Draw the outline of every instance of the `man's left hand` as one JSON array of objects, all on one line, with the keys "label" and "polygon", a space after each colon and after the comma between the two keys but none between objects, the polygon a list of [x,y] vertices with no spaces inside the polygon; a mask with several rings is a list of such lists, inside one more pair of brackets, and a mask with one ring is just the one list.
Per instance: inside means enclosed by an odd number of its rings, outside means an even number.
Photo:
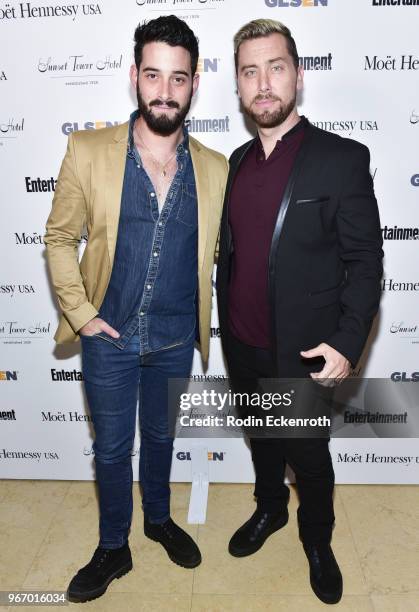
[{"label": "man's left hand", "polygon": [[325,363],[323,369],[319,372],[314,372],[310,373],[310,376],[324,386],[333,386],[334,384],[338,384],[349,375],[351,367],[349,361],[342,354],[326,343],[321,343],[316,347],[305,351],[301,351],[300,354],[305,358],[312,358],[320,356],[324,357]]}]

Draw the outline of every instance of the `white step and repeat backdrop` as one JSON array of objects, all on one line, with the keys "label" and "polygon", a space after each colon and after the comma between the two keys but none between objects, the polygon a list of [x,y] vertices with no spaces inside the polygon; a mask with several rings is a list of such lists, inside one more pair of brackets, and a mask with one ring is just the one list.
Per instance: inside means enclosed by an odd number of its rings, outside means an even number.
[{"label": "white step and repeat backdrop", "polygon": [[[139,21],[173,13],[187,21],[200,38],[201,87],[189,115],[189,131],[206,144],[227,154],[249,138],[236,96],[231,38],[240,26],[251,19],[264,17],[282,20],[294,33],[305,70],[305,89],[300,109],[315,125],[365,143],[371,150],[371,170],[380,207],[386,257],[381,312],[374,329],[375,340],[367,362],[362,362],[355,376],[388,379],[405,388],[419,377],[419,254],[419,41],[416,30],[419,22],[419,1],[411,0],[136,0],[64,3],[53,0],[17,2],[0,0],[0,248],[2,265],[0,271],[0,478],[93,479],[92,430],[83,393],[78,346],[55,347],[53,336],[59,316],[47,272],[43,235],[60,164],[65,151],[67,135],[75,129],[97,129],[125,121],[136,104],[128,80],[134,30]],[[370,438],[335,438],[331,445],[338,483],[419,483],[419,446],[416,439]],[[248,447],[242,439],[211,439],[198,441],[207,446],[211,481],[250,482],[254,476]],[[210,363],[205,373],[196,352],[192,375],[197,379],[225,376],[214,297]],[[184,439],[176,441],[172,480],[191,480],[190,448],[195,441]],[[133,462],[138,463],[138,438],[133,449]]]}]

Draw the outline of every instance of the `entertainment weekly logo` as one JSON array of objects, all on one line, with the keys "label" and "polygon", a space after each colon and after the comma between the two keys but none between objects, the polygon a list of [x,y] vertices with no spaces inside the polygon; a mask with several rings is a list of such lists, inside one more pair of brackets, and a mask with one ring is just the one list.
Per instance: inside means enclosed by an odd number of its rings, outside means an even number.
[{"label": "entertainment weekly logo", "polygon": [[101,4],[97,3],[91,3],[60,5],[53,6],[49,5],[35,5],[30,2],[22,2],[14,6],[10,2],[0,5],[0,21],[4,21],[20,19],[36,19],[60,17],[67,17],[74,21],[79,17],[90,16],[97,16],[102,14]]},{"label": "entertainment weekly logo", "polygon": [[419,0],[372,0],[372,5],[373,7],[382,6],[386,7],[393,6],[404,6],[402,7],[409,6],[419,6]]}]

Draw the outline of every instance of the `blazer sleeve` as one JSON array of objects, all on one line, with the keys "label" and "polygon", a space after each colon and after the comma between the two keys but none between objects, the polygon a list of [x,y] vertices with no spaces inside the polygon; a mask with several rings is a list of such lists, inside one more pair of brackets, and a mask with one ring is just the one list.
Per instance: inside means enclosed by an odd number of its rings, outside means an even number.
[{"label": "blazer sleeve", "polygon": [[381,293],[382,260],[383,255],[379,213],[373,187],[373,183],[369,170],[370,155],[367,147],[356,142],[358,148],[350,153],[346,161],[346,176],[343,181],[341,195],[336,218],[340,255],[346,269],[346,280],[340,297],[341,315],[337,331],[325,341],[342,354],[355,366],[360,357],[368,337],[373,320],[378,310]]},{"label": "blazer sleeve", "polygon": [[52,205],[52,209],[47,221],[44,241],[46,245],[47,258],[52,280],[61,310],[72,328],[76,332],[99,313],[96,309],[88,300],[80,271],[78,256],[78,247],[86,220],[86,203],[82,188],[77,174],[77,170],[74,135],[70,134],[68,141],[67,150],[60,170]]}]

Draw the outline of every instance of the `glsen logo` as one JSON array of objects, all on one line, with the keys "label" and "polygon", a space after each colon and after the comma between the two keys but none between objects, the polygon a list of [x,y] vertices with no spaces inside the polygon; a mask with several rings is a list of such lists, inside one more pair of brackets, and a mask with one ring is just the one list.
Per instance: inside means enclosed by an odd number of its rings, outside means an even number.
[{"label": "glsen logo", "polygon": [[15,137],[24,130],[24,118],[16,121],[14,118],[10,118],[7,122],[0,122],[0,137]]},{"label": "glsen logo", "polygon": [[0,411],[0,420],[16,420],[15,410],[10,410],[12,411]]},{"label": "glsen logo", "polygon": [[413,126],[414,125],[418,123],[419,123],[419,113],[418,113],[414,110],[413,110],[410,117],[410,122]]},{"label": "glsen logo", "polygon": [[411,181],[412,186],[419,187],[419,174],[415,174],[411,177]]},{"label": "glsen logo", "polygon": [[382,235],[384,240],[415,240],[419,239],[419,227],[415,227],[401,228],[397,226],[389,227],[386,225],[381,229]]},{"label": "glsen logo", "polygon": [[35,460],[39,462],[41,460],[57,460],[60,458],[57,452],[53,451],[29,451],[19,450],[19,451],[3,449],[0,450],[0,458],[5,459],[16,459]]},{"label": "glsen logo", "polygon": [[71,55],[64,61],[56,60],[51,57],[39,59],[37,68],[39,72],[50,74],[50,76],[59,75],[69,75],[73,76],[77,73],[81,73],[93,71],[99,71],[105,73],[114,70],[120,69],[122,65],[122,54],[116,57],[109,55],[96,59],[87,58],[84,54],[78,55]]},{"label": "glsen logo", "polygon": [[50,369],[52,381],[82,381],[83,377],[81,371],[75,370],[77,369],[71,370],[62,370]]},{"label": "glsen logo", "polygon": [[[208,452],[208,460],[211,461],[224,461],[224,458],[225,452]],[[191,459],[191,455],[190,451],[180,451],[176,453],[176,458],[181,461],[190,461]]]},{"label": "glsen logo", "polygon": [[4,71],[0,70],[0,81],[5,81],[7,80],[6,73]]},{"label": "glsen logo", "polygon": [[303,67],[304,71],[313,70],[332,70],[332,55],[330,52],[324,56],[299,56],[299,63],[302,68]]},{"label": "glsen logo", "polygon": [[5,344],[30,344],[33,339],[41,339],[50,335],[51,324],[50,322],[44,323],[38,322],[34,324],[27,325],[23,325],[17,321],[4,321],[0,323],[0,340]]},{"label": "glsen logo", "polygon": [[21,284],[17,285],[0,285],[0,295],[7,295],[12,298],[17,293],[26,295],[29,294],[35,294],[35,289],[33,285],[29,284]]},{"label": "glsen logo", "polygon": [[198,119],[193,116],[185,121],[185,126],[188,131],[193,133],[198,132],[229,132],[230,130],[229,123],[230,119],[228,115],[222,118],[204,119]]},{"label": "glsen logo", "polygon": [[372,56],[365,56],[364,70],[383,71],[394,71],[399,70],[403,71],[407,70],[419,70],[419,59],[412,55],[402,55],[398,58],[388,55],[381,58],[376,55]]},{"label": "glsen logo", "polygon": [[419,6],[419,0],[372,0],[372,6]]},{"label": "glsen logo", "polygon": [[16,7],[10,7],[9,3],[5,3],[5,8],[0,8],[0,21],[6,19],[44,18],[59,17],[71,17],[73,21],[79,16],[97,15],[102,14],[99,3],[77,5],[77,4],[58,6],[34,6],[29,2],[22,2]]},{"label": "glsen logo", "polygon": [[397,282],[392,279],[382,279],[381,284],[382,291],[419,291],[419,282]]},{"label": "glsen logo", "polygon": [[419,381],[419,372],[413,372],[409,375],[405,372],[393,372],[390,377],[392,381],[397,382],[415,382]]},{"label": "glsen logo", "polygon": [[40,177],[34,178],[26,176],[25,181],[26,191],[29,193],[50,192],[54,192],[57,181],[52,176],[48,179],[41,179]]},{"label": "glsen logo", "polygon": [[331,132],[345,132],[351,135],[355,131],[378,131],[379,127],[377,121],[373,120],[336,120],[332,121],[315,121],[311,122],[317,127]]},{"label": "glsen logo", "polygon": [[0,381],[16,381],[17,379],[17,371],[0,371]]},{"label": "glsen logo", "polygon": [[218,72],[218,67],[220,60],[220,58],[200,58],[198,59],[197,68],[197,72],[201,73],[204,72]]},{"label": "glsen logo", "polygon": [[79,127],[79,123],[77,122],[72,123],[68,122],[62,124],[61,129],[63,134],[67,135],[73,132],[81,129],[90,130],[100,129],[108,127],[112,127],[117,125],[121,122],[117,121],[112,122],[110,121],[99,121],[93,122],[89,121],[82,124],[82,127]]},{"label": "glsen logo", "polygon": [[265,0],[265,5],[269,8],[285,8],[292,7],[296,8],[301,7],[311,7],[328,6],[328,0]]}]

